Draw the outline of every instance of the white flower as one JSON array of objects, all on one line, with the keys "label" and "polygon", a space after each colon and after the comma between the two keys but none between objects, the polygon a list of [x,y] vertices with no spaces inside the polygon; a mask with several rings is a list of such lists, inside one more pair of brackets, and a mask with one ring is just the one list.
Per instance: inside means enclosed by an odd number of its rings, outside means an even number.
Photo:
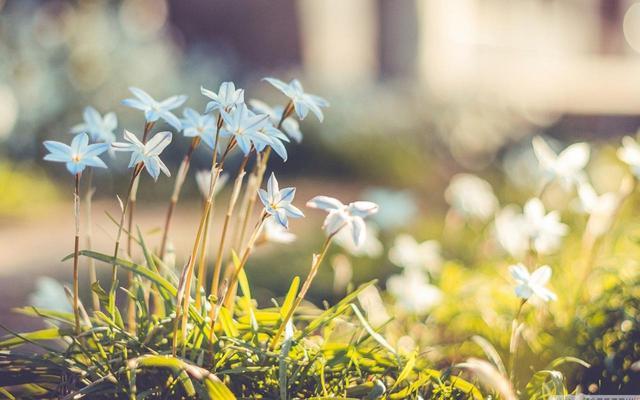
[{"label": "white flower", "polygon": [[326,196],[317,196],[307,202],[307,207],[325,210],[328,214],[324,221],[323,228],[328,235],[334,235],[340,230],[346,227],[351,232],[354,243],[358,246],[362,245],[366,237],[366,225],[364,221],[365,217],[375,214],[379,208],[377,204],[367,201],[357,201],[345,205],[337,199]]},{"label": "white flower", "polygon": [[212,111],[217,110],[229,112],[231,109],[244,103],[244,90],[235,88],[235,84],[232,82],[223,82],[219,88],[218,93],[216,93],[211,90],[201,87],[201,93],[212,100],[206,106],[205,113],[209,113]]},{"label": "white flower", "polygon": [[586,143],[577,143],[569,146],[559,154],[556,154],[541,137],[537,136],[532,139],[533,149],[543,171],[547,176],[547,180],[552,180],[557,179],[563,188],[567,190],[574,185],[584,181],[585,178],[583,169],[589,161],[590,153],[590,146]]},{"label": "white flower", "polygon": [[278,181],[273,173],[272,173],[267,183],[267,190],[261,189],[258,190],[259,197],[264,206],[266,212],[275,218],[284,228],[288,229],[288,218],[298,218],[305,217],[301,210],[291,204],[294,198],[296,189],[292,187],[288,188],[279,189]]},{"label": "white flower", "polygon": [[622,140],[622,147],[618,148],[617,154],[620,160],[621,160],[630,166],[632,171],[636,178],[640,178],[640,145],[636,140],[629,136],[625,136]]},{"label": "white flower", "polygon": [[441,302],[442,298],[442,293],[436,286],[429,284],[425,275],[419,271],[413,270],[406,270],[401,274],[393,275],[388,279],[386,284],[388,292],[396,299],[398,306],[407,311],[413,313],[420,315],[426,313]]},{"label": "white flower", "polygon": [[164,100],[160,101],[155,100],[151,96],[141,89],[134,87],[128,89],[134,94],[135,98],[126,99],[121,102],[126,106],[140,110],[144,112],[146,121],[150,122],[154,122],[159,119],[163,119],[177,130],[181,130],[181,121],[170,111],[181,106],[187,100],[187,96],[183,95],[172,96]]},{"label": "white flower", "polygon": [[[283,115],[284,107],[278,106],[271,107],[267,104],[259,100],[253,99],[248,102],[255,113],[260,114],[267,114],[271,123],[275,126],[278,125]],[[290,137],[299,143],[302,141],[302,133],[301,133],[298,121],[291,117],[287,117],[282,123],[281,126],[282,130]]]},{"label": "white flower", "polygon": [[353,234],[349,228],[342,229],[335,235],[335,242],[349,253],[352,255],[357,257],[362,256],[373,258],[379,257],[383,251],[383,246],[377,236],[378,234],[378,230],[373,224],[366,224],[365,237],[364,241],[360,245],[356,245],[353,239]]},{"label": "white flower", "polygon": [[560,246],[562,238],[568,233],[568,226],[560,222],[560,214],[556,211],[552,211],[547,214],[541,201],[537,198],[533,198],[525,204],[523,214],[519,213],[514,206],[505,207],[496,217],[495,223],[497,239],[503,248],[515,258],[522,258],[528,250],[533,250],[540,254],[549,254],[555,251]]},{"label": "white flower", "polygon": [[560,246],[562,237],[568,233],[568,226],[560,222],[560,216],[558,211],[551,211],[547,215],[543,203],[537,198],[532,198],[524,205],[524,214],[526,222],[526,227],[533,249],[540,254],[548,254],[554,252]]},{"label": "white flower", "polygon": [[389,250],[389,259],[396,265],[408,269],[419,271],[424,271],[435,272],[439,270],[442,263],[442,259],[440,253],[440,244],[436,241],[430,240],[419,243],[410,235],[406,234],[402,234],[397,236],[394,242],[394,246]]},{"label": "white flower", "polygon": [[524,216],[520,212],[517,207],[513,205],[509,205],[501,210],[496,217],[495,222],[495,229],[497,240],[504,249],[515,258],[522,258],[526,253],[529,248],[529,238],[526,226],[526,222]]},{"label": "white flower", "polygon": [[[208,169],[204,169],[196,172],[195,177],[196,183],[200,192],[204,199],[208,198],[211,182],[211,171]],[[216,185],[214,189],[214,196],[221,191],[227,182],[229,178],[229,174],[221,174],[218,178]]]},{"label": "white flower", "polygon": [[29,304],[37,308],[40,308],[48,310],[64,312],[71,312],[72,308],[65,293],[63,285],[53,278],[43,276],[36,279],[35,286],[35,291],[29,295]]},{"label": "white flower", "polygon": [[106,113],[103,118],[95,108],[89,106],[84,109],[83,116],[83,122],[72,127],[71,132],[76,134],[85,132],[89,134],[92,141],[99,142],[112,143],[116,138],[114,131],[117,126],[117,115],[113,112]]},{"label": "white flower", "polygon": [[547,265],[543,265],[530,274],[526,267],[522,264],[517,264],[509,267],[510,274],[516,282],[515,292],[517,296],[525,300],[527,300],[534,296],[546,302],[558,299],[555,294],[545,287],[549,280],[552,274],[551,268]]},{"label": "white flower", "polygon": [[297,115],[302,120],[306,117],[309,111],[313,112],[321,123],[323,120],[323,115],[321,107],[328,107],[329,105],[328,101],[318,96],[305,93],[301,83],[296,79],[291,80],[288,84],[280,80],[273,78],[264,78],[264,80],[268,82],[292,100]]},{"label": "white flower", "polygon": [[296,235],[290,232],[283,226],[272,218],[270,218],[265,221],[264,230],[264,239],[268,242],[274,243],[287,244],[291,243],[295,241],[297,237]]},{"label": "white flower", "polygon": [[498,208],[498,200],[494,194],[491,185],[486,181],[472,174],[458,174],[453,176],[445,192],[445,199],[455,212],[464,217],[475,218],[484,221],[492,217]]},{"label": "white flower", "polygon": [[588,183],[582,183],[578,190],[579,197],[583,211],[589,215],[586,230],[593,238],[604,235],[610,229],[622,198],[624,194],[613,192],[608,192],[601,195],[598,195],[592,186]]},{"label": "white flower", "polygon": [[156,134],[144,144],[132,133],[125,129],[123,134],[124,138],[128,143],[118,142],[114,142],[112,145],[116,151],[126,151],[131,152],[131,157],[129,167],[130,168],[142,162],[150,175],[155,180],[157,180],[161,170],[165,175],[170,176],[169,170],[159,157],[163,150],[171,143],[172,137],[172,133],[167,131],[159,132]]}]

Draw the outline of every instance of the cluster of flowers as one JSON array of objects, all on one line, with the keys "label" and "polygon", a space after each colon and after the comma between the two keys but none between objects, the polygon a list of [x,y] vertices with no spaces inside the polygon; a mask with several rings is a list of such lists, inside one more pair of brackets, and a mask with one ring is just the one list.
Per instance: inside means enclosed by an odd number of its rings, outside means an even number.
[{"label": "cluster of flowers", "polygon": [[[311,112],[322,122],[323,118],[322,108],[330,105],[323,98],[306,93],[297,79],[288,83],[272,78],[264,79],[289,98],[285,107],[271,107],[261,101],[253,100],[249,102],[250,108],[244,102],[244,90],[236,88],[232,82],[223,82],[217,92],[201,87],[201,93],[209,99],[203,114],[191,108],[183,109],[183,119],[176,116],[173,111],[182,106],[188,97],[177,94],[159,102],[141,89],[129,88],[134,97],[122,101],[123,105],[142,111],[146,120],[142,140],[129,130],[123,132],[124,142],[116,141],[117,116],[113,113],[102,115],[92,107],[85,108],[83,122],[71,129],[75,136],[70,145],[55,141],[45,141],[44,145],[48,152],[44,160],[64,163],[76,181],[76,212],[78,208],[78,185],[83,172],[87,167],[106,168],[106,164],[100,157],[103,153],[130,152],[129,168],[134,169],[126,204],[121,205],[123,209],[114,254],[114,283],[115,279],[115,264],[127,206],[131,200],[131,191],[140,172],[145,169],[155,181],[161,173],[171,177],[170,170],[160,157],[172,140],[173,134],[167,130],[150,135],[156,121],[162,120],[192,140],[191,147],[178,172],[165,227],[160,253],[163,258],[172,212],[188,169],[191,153],[201,141],[211,149],[213,158],[211,171],[200,171],[194,175],[205,201],[211,206],[212,198],[222,185],[227,176],[218,179],[226,157],[236,147],[244,156],[244,161],[237,177],[230,203],[235,203],[245,174],[244,168],[249,155],[255,154],[258,164],[265,166],[271,150],[287,161],[286,143],[293,139],[299,142],[302,138],[298,121],[293,118],[294,112],[301,121]],[[273,241],[288,242],[296,237],[288,231],[290,218],[299,218],[304,216],[301,210],[294,206],[295,188],[280,188],[275,175],[271,173],[265,189],[259,188],[264,169],[257,168],[247,184],[248,197],[259,198],[263,206],[262,217],[250,239],[245,243],[242,263],[231,278],[231,284],[237,283],[237,275],[244,265],[258,234],[265,230],[265,236]],[[377,212],[379,206],[369,201],[357,201],[346,205],[334,198],[318,195],[307,203],[308,207],[324,210],[328,213],[323,226],[327,235],[326,248],[338,233],[348,236],[355,246],[361,245],[367,235],[364,218]],[[205,208],[191,258],[185,270],[186,275],[193,274],[196,252],[200,246],[203,227],[210,219],[210,210]],[[219,268],[222,261],[227,224],[225,220],[215,267],[211,292],[217,294]],[[79,234],[77,227],[74,263],[74,308],[77,313],[77,238]],[[310,284],[323,257],[315,257],[306,287]],[[245,227],[251,211],[249,206],[244,222]],[[306,294],[301,290],[296,306]],[[132,216],[130,212],[129,219],[130,230]]]}]

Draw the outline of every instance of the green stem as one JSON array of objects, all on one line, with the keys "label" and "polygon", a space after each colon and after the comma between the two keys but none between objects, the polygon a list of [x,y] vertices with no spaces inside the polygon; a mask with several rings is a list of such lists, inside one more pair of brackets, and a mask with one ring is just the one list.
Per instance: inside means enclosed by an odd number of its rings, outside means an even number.
[{"label": "green stem", "polygon": [[293,316],[294,312],[301,303],[310,287],[312,282],[316,275],[322,262],[325,257],[333,238],[337,232],[337,231],[327,237],[322,247],[320,254],[315,256],[309,273],[292,306],[289,310],[282,322],[279,329],[274,337],[270,347],[272,351],[276,348],[280,337],[289,321]]},{"label": "green stem", "polygon": [[78,270],[79,248],[80,222],[80,197],[79,190],[80,172],[74,176],[74,214],[75,226],[74,249],[73,272],[73,304],[75,328],[76,335],[80,335],[80,329],[79,292],[79,275]]}]

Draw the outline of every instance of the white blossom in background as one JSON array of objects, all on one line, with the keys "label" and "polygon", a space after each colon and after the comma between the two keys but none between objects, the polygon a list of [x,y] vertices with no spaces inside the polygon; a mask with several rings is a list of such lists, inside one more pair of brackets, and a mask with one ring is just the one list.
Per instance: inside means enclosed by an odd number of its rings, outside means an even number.
[{"label": "white blossom in background", "polygon": [[629,136],[625,136],[622,140],[622,147],[619,148],[617,152],[618,158],[630,166],[632,172],[636,178],[640,178],[640,144],[633,138]]},{"label": "white blossom in background", "polygon": [[387,281],[387,290],[396,300],[396,304],[402,309],[408,312],[421,315],[426,313],[436,306],[441,303],[443,296],[441,291],[435,286],[430,284],[425,274],[416,270],[409,269],[400,274],[391,276]]},{"label": "white blossom in background", "polygon": [[497,215],[495,221],[495,229],[496,237],[501,247],[513,257],[520,260],[526,253],[529,248],[529,238],[526,227],[526,222],[524,216],[515,205],[509,205],[502,209]]},{"label": "white blossom in background", "polygon": [[536,269],[533,273],[529,273],[526,267],[522,264],[518,264],[508,267],[512,277],[516,282],[516,285],[514,289],[517,296],[525,300],[528,300],[534,296],[545,302],[552,300],[556,300],[557,296],[552,292],[546,286],[552,275],[552,270],[548,265],[544,265]]},{"label": "white blossom in background", "polygon": [[621,183],[618,191],[614,192],[608,192],[598,195],[594,188],[588,182],[579,186],[578,193],[580,202],[581,210],[589,215],[585,232],[593,239],[597,238],[605,234],[610,230],[615,218],[615,216],[620,207],[621,203],[634,189],[634,184],[632,176],[628,175]]},{"label": "white blossom in background", "polygon": [[[203,169],[195,172],[195,178],[198,189],[201,195],[205,200],[208,198],[211,182],[211,170],[207,169]],[[214,197],[222,190],[228,181],[229,175],[225,173],[219,176],[214,189]]]},{"label": "white blossom in background", "polygon": [[576,185],[585,181],[585,176],[584,169],[589,161],[590,153],[590,146],[586,143],[576,143],[569,146],[557,155],[542,137],[536,136],[532,141],[534,152],[545,175],[545,184],[557,180],[565,190],[569,190]]},{"label": "white blossom in background", "polygon": [[36,279],[34,292],[29,295],[28,303],[34,307],[48,310],[64,312],[72,312],[72,307],[66,296],[63,285],[53,278],[43,276]]},{"label": "white blossom in background", "polygon": [[328,213],[323,224],[323,228],[328,236],[334,235],[343,229],[348,229],[351,233],[354,243],[358,246],[364,242],[366,237],[366,225],[363,218],[376,214],[379,209],[378,205],[369,201],[356,201],[346,205],[334,198],[326,196],[316,196],[307,202],[306,207],[324,210]]},{"label": "white blossom in background", "polygon": [[263,232],[264,238],[267,242],[284,244],[288,244],[293,242],[297,239],[296,235],[290,232],[283,226],[272,218],[268,218],[265,222]]},{"label": "white blossom in background", "polygon": [[348,226],[338,232],[333,241],[352,255],[358,257],[365,256],[371,258],[378,258],[383,252],[383,245],[378,238],[379,230],[372,223],[366,223],[365,237],[363,242],[358,245],[354,242],[353,236],[352,227]]},{"label": "white blossom in background", "polygon": [[568,232],[568,226],[560,222],[560,215],[556,210],[546,213],[543,203],[537,198],[533,198],[526,203],[521,214],[515,206],[508,206],[499,212],[495,220],[496,237],[501,246],[516,259],[522,259],[528,251],[532,250],[540,254],[550,254],[557,250],[561,244],[563,238]]},{"label": "white blossom in background", "polygon": [[419,210],[415,197],[409,190],[393,190],[381,187],[376,187],[367,190],[362,196],[379,205],[379,212],[370,218],[383,230],[392,230],[405,227],[413,222]]},{"label": "white blossom in background", "polygon": [[421,272],[426,271],[433,273],[440,271],[442,263],[442,258],[440,252],[441,248],[439,243],[434,240],[429,240],[419,243],[411,235],[405,234],[396,236],[393,247],[389,250],[389,258],[391,262],[400,267]]},{"label": "white blossom in background", "polygon": [[531,198],[525,205],[523,209],[526,223],[526,227],[533,250],[540,254],[549,254],[555,251],[560,247],[563,237],[568,234],[569,230],[568,226],[560,222],[560,214],[556,210],[546,213],[544,206],[541,200],[537,198]]},{"label": "white blossom in background", "polygon": [[499,205],[498,200],[494,193],[491,185],[486,181],[472,174],[461,173],[453,176],[445,192],[445,200],[457,214],[464,218],[477,219],[483,221],[490,219],[495,213]]}]

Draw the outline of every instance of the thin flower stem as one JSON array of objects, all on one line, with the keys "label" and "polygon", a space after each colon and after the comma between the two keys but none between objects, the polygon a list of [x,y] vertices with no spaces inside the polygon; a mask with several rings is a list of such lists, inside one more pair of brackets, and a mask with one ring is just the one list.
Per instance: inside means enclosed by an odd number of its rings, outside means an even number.
[{"label": "thin flower stem", "polygon": [[319,255],[315,255],[313,261],[310,271],[297,296],[292,306],[282,321],[279,329],[273,339],[270,348],[273,351],[276,347],[281,336],[287,324],[292,317],[296,309],[300,305],[311,285],[328,250],[337,231],[327,237],[323,245]]},{"label": "thin flower stem", "polygon": [[143,163],[138,163],[134,168],[128,188],[126,198],[124,203],[122,206],[122,210],[115,242],[113,261],[112,268],[112,292],[117,280],[117,265],[116,260],[118,256],[119,248],[125,220],[125,218],[130,201],[130,195],[138,176],[142,170],[143,166]]},{"label": "thin flower stem", "polygon": [[510,339],[509,369],[510,380],[513,385],[516,386],[514,382],[515,375],[515,371],[514,371],[517,355],[518,339],[517,341],[518,329],[518,323],[519,317],[525,304],[527,300],[523,298],[520,302],[513,320],[512,323],[512,329]]},{"label": "thin flower stem", "polygon": [[178,200],[189,169],[193,153],[199,144],[201,140],[199,136],[194,137],[188,150],[183,159],[178,171],[175,181],[172,195],[170,201],[169,207],[167,211],[160,249],[160,259],[163,259],[166,251],[166,247],[171,223],[175,207],[176,207]]},{"label": "thin flower stem", "polygon": [[242,254],[239,265],[234,265],[234,270],[229,283],[229,288],[225,297],[222,303],[225,307],[229,308],[233,302],[233,298],[236,292],[236,287],[240,273],[243,269],[247,262],[250,254],[254,247],[255,243],[261,232],[264,225],[264,223],[269,215],[266,211],[264,211],[252,234],[243,251]]},{"label": "thin flower stem", "polygon": [[[86,245],[88,250],[92,251],[92,201],[95,190],[92,185],[93,175],[93,169],[89,168],[86,181],[87,181],[87,190],[85,196],[86,220]],[[92,258],[88,258],[89,274],[89,280],[91,285],[97,281],[97,275],[95,265],[95,260]],[[100,304],[98,294],[92,291],[92,303],[94,311],[100,311]]]},{"label": "thin flower stem", "polygon": [[205,271],[206,261],[209,245],[209,235],[210,231],[211,223],[213,216],[214,209],[212,208],[207,216],[207,218],[203,240],[202,249],[201,247],[200,256],[198,262],[198,272],[196,276],[196,301],[195,305],[196,309],[200,310],[202,303],[201,292],[205,283],[206,276]]},{"label": "thin flower stem", "polygon": [[245,168],[249,158],[249,154],[244,158],[239,168],[239,171],[235,180],[232,194],[228,206],[224,221],[218,248],[218,252],[216,256],[211,284],[211,293],[214,294],[218,292],[220,275],[224,253],[224,251],[229,224],[234,210],[245,173]]},{"label": "thin flower stem", "polygon": [[80,173],[75,175],[74,196],[74,214],[75,226],[74,249],[73,274],[73,304],[75,328],[76,335],[80,335],[80,319],[79,296],[79,276],[78,269],[79,249],[80,227],[80,198],[79,189]]}]

